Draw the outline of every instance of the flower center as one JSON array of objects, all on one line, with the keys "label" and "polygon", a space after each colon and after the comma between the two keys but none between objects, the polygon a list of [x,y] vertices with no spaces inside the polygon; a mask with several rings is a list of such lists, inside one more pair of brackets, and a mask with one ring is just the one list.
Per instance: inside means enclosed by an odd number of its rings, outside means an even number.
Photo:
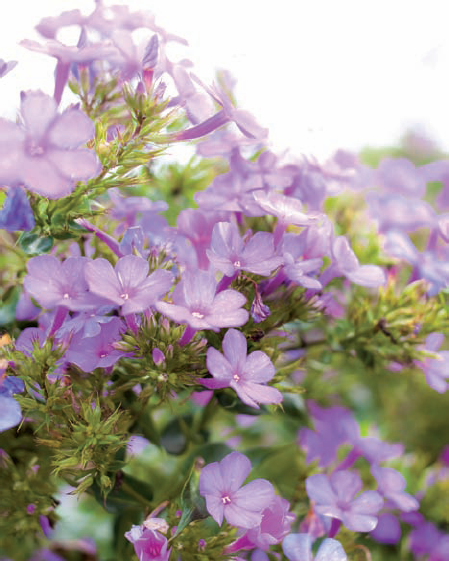
[{"label": "flower center", "polygon": [[226,505],[231,503],[231,500],[229,496],[227,495],[222,497],[222,502],[225,506]]},{"label": "flower center", "polygon": [[45,151],[43,147],[34,140],[33,139],[29,139],[26,145],[27,151],[30,156],[35,157],[41,156],[43,155]]},{"label": "flower center", "polygon": [[124,293],[120,295],[121,298],[125,300],[128,300],[129,299],[129,295],[128,293]]},{"label": "flower center", "polygon": [[236,373],[234,373],[233,378],[237,383],[240,379],[240,376]]},{"label": "flower center", "polygon": [[66,293],[63,295],[63,299],[69,299],[70,297],[68,293]]},{"label": "flower center", "polygon": [[237,261],[234,261],[233,265],[235,266],[233,267],[241,267],[241,262],[239,260],[235,260]]},{"label": "flower center", "polygon": [[204,314],[203,314],[199,312],[192,312],[192,316],[199,319],[203,319],[204,318]]}]

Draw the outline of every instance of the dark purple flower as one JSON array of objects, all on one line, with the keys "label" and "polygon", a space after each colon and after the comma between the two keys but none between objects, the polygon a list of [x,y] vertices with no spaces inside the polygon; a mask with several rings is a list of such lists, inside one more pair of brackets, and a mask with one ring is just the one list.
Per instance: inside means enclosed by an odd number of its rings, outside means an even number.
[{"label": "dark purple flower", "polygon": [[378,517],[378,523],[375,529],[370,532],[370,536],[378,542],[386,544],[395,544],[401,539],[401,527],[397,517],[390,513],[381,513]]},{"label": "dark purple flower", "polygon": [[194,329],[210,329],[217,331],[223,327],[240,327],[248,321],[249,315],[247,311],[241,307],[247,302],[245,297],[237,291],[229,289],[216,294],[217,282],[212,274],[205,271],[200,270],[196,272],[187,271],[182,275],[182,279],[175,288],[172,295],[173,304],[165,302],[158,302],[155,307],[160,312],[177,323],[186,323]]},{"label": "dark purple flower", "polygon": [[267,232],[258,232],[245,242],[240,235],[236,225],[229,222],[217,222],[214,227],[212,233],[210,249],[206,250],[207,256],[216,269],[220,270],[227,276],[231,276],[236,272],[240,270],[244,270],[260,275],[266,276],[270,275],[272,271],[282,264],[282,258],[275,255],[274,250],[273,235]]},{"label": "dark purple flower", "polygon": [[204,379],[197,380],[203,385],[210,389],[216,389],[228,387],[232,388],[243,402],[252,407],[259,408],[258,403],[280,403],[283,395],[276,389],[265,384],[275,375],[275,368],[268,356],[261,351],[254,351],[247,356],[247,344],[245,336],[239,331],[235,329],[229,329],[223,338],[223,355],[211,346],[207,352],[207,366],[214,379]]},{"label": "dark purple flower", "polygon": [[247,457],[238,452],[232,452],[221,461],[206,465],[201,472],[199,484],[200,494],[205,497],[208,512],[221,527],[224,517],[229,524],[241,528],[249,529],[261,524],[263,511],[269,506],[275,496],[273,487],[267,480],[259,479],[254,480],[242,487],[251,470],[251,463]]},{"label": "dark purple flower", "polygon": [[323,541],[320,546],[315,557],[312,556],[312,537],[308,534],[290,534],[284,538],[282,546],[285,555],[289,561],[347,561],[347,556],[340,543],[332,538],[328,538]]},{"label": "dark purple flower", "polygon": [[22,94],[21,112],[23,126],[1,119],[0,124],[0,181],[9,184],[21,182],[30,190],[48,198],[56,199],[67,195],[73,190],[76,181],[90,179],[99,172],[99,163],[94,152],[80,147],[94,136],[94,124],[80,109],[68,108],[61,115],[57,115],[57,107],[54,99],[40,91],[35,91]]},{"label": "dark purple flower", "polygon": [[0,432],[7,430],[19,424],[22,419],[21,409],[19,403],[14,399],[13,394],[24,392],[24,383],[19,379],[13,376],[6,376],[5,372],[5,368],[0,368]]},{"label": "dark purple flower", "polygon": [[317,513],[340,520],[350,530],[358,532],[370,532],[377,526],[377,514],[383,505],[383,498],[375,491],[366,491],[355,497],[362,488],[362,482],[358,474],[345,470],[332,472],[330,478],[323,474],[317,474],[310,476],[306,479],[306,487],[308,496],[315,503],[314,507]]},{"label": "dark purple flower", "polygon": [[144,311],[155,304],[170,288],[174,277],[169,271],[158,269],[148,276],[149,266],[148,262],[142,258],[132,255],[127,255],[119,259],[114,269],[109,261],[103,258],[88,262],[85,269],[85,276],[91,292],[122,307],[121,312],[125,315]]},{"label": "dark purple flower", "polygon": [[23,188],[16,186],[8,189],[7,197],[4,203],[3,207],[0,211],[0,227],[10,232],[13,232],[21,230],[28,231],[34,229],[35,223],[33,213],[26,194]]}]

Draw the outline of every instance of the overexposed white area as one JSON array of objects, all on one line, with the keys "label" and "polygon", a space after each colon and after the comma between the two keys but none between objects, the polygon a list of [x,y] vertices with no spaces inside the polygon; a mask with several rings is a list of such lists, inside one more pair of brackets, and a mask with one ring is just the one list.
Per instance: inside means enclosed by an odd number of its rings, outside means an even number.
[{"label": "overexposed white area", "polygon": [[[240,106],[252,112],[261,124],[270,129],[270,139],[276,152],[288,148],[295,154],[305,153],[323,156],[340,147],[355,150],[367,145],[392,145],[407,129],[418,128],[435,140],[445,150],[449,150],[449,36],[447,29],[449,6],[447,0],[422,2],[418,0],[279,0],[272,2],[261,0],[113,0],[105,0],[105,5],[126,4],[132,9],[153,11],[158,24],[189,41],[189,47],[177,50],[181,57],[192,59],[196,73],[206,82],[212,82],[216,68],[228,68],[238,81],[236,91]],[[29,51],[17,45],[21,38],[39,38],[32,28],[42,17],[77,8],[88,14],[94,7],[94,0],[15,0],[3,11],[0,23],[0,58],[19,60],[19,65],[1,81],[1,115],[12,118],[19,103],[19,90],[40,88],[52,94],[52,76],[55,60]]]}]

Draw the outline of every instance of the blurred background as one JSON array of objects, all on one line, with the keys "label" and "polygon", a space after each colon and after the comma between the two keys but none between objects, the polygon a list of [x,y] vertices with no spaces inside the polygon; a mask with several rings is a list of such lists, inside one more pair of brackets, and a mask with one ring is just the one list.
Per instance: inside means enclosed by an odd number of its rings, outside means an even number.
[{"label": "blurred background", "polygon": [[[212,82],[216,68],[227,68],[237,80],[236,92],[240,107],[252,112],[263,126],[269,128],[273,149],[279,151],[289,148],[293,154],[312,154],[323,157],[338,148],[357,150],[363,147],[393,145],[409,130],[430,137],[442,150],[449,151],[449,39],[447,31],[448,1],[358,0],[278,0],[274,3],[251,0],[228,0],[224,3],[213,0],[104,0],[105,5],[126,4],[133,10],[151,10],[156,16],[156,22],[170,32],[187,38],[190,47],[177,47],[178,57],[192,59],[196,73],[207,83]],[[19,65],[0,82],[1,94],[0,115],[14,119],[21,89],[41,89],[52,94],[52,76],[55,59],[28,51],[17,44],[23,38],[40,39],[32,27],[43,17],[76,8],[88,14],[95,7],[94,0],[42,0],[35,2],[16,0],[3,13],[0,22],[0,58],[19,60]],[[67,39],[76,44],[76,36],[68,28]]]}]

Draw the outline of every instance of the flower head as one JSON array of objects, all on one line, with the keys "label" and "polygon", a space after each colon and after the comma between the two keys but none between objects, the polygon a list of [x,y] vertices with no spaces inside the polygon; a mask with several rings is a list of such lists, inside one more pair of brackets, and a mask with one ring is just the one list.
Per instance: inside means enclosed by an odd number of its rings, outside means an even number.
[{"label": "flower head", "polygon": [[201,473],[199,484],[200,494],[205,497],[207,510],[217,523],[221,525],[224,517],[229,524],[241,528],[252,528],[261,524],[263,511],[269,506],[275,496],[273,487],[267,480],[257,479],[241,487],[250,472],[251,464],[248,458],[239,452],[232,452],[220,462],[211,463],[204,467]]},{"label": "flower head", "polygon": [[80,147],[94,136],[94,124],[81,110],[71,107],[58,116],[56,100],[40,91],[33,91],[22,94],[21,113],[23,122],[22,126],[0,118],[0,181],[8,184],[21,182],[30,190],[48,198],[56,199],[69,194],[73,189],[76,181],[90,179],[99,172],[99,163],[94,152]]},{"label": "flower head", "polygon": [[228,387],[232,388],[243,402],[252,407],[259,408],[258,403],[278,403],[282,401],[282,394],[276,389],[265,384],[275,375],[275,369],[269,357],[263,351],[254,351],[247,356],[247,344],[245,336],[239,331],[235,329],[229,329],[223,339],[223,347],[224,355],[212,347],[207,350],[207,366],[214,379],[200,379],[201,384],[210,389],[215,389]]},{"label": "flower head", "polygon": [[315,502],[315,509],[317,513],[341,520],[348,529],[357,532],[367,532],[373,530],[377,524],[377,513],[383,505],[383,498],[375,491],[366,491],[355,497],[362,488],[362,482],[358,474],[345,470],[333,472],[329,479],[325,474],[317,474],[309,476],[306,480],[306,487],[309,498]]}]

